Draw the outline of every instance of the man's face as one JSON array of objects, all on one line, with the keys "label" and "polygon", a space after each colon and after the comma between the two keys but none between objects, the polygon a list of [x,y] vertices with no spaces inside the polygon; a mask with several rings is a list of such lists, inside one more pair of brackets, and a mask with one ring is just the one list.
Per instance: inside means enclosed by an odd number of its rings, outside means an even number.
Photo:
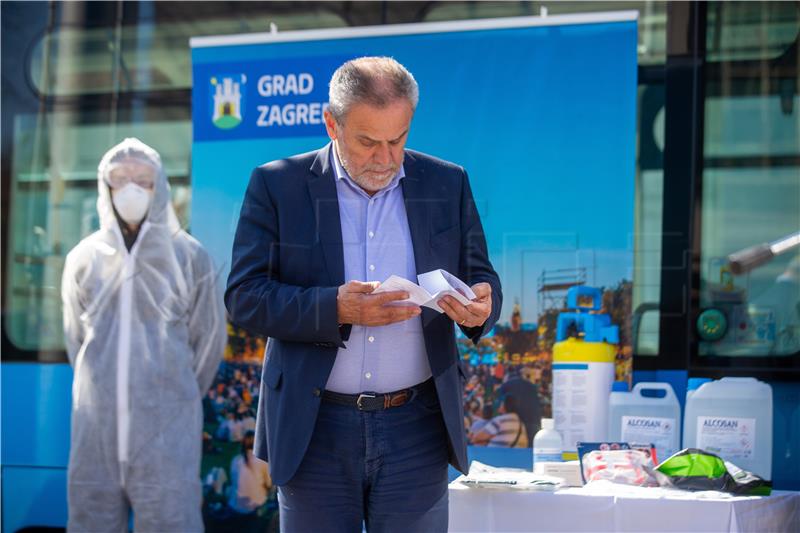
[{"label": "man's face", "polygon": [[352,106],[341,123],[337,123],[329,111],[325,112],[326,129],[330,137],[335,143],[340,161],[352,179],[369,194],[373,194],[387,186],[398,171],[403,161],[404,149],[414,111],[407,100],[398,100],[385,107],[380,108],[365,104],[357,104]]}]

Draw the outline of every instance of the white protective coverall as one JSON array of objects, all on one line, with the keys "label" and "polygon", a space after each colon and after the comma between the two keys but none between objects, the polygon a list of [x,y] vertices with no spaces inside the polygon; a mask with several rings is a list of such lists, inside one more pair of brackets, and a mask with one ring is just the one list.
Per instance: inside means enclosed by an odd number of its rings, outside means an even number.
[{"label": "white protective coverall", "polygon": [[[202,397],[214,379],[226,342],[226,320],[212,260],[197,240],[181,230],[171,205],[168,183],[158,153],[137,139],[128,138],[105,154],[98,167],[98,193],[99,230],[81,241],[67,256],[62,281],[64,329],[68,356],[74,370],[70,457],[68,473],[69,531],[127,531],[130,506],[133,510],[135,531],[203,531],[199,470],[202,451]],[[109,170],[130,158],[151,164],[157,171],[149,209],[130,252],[125,246],[107,182]]]}]

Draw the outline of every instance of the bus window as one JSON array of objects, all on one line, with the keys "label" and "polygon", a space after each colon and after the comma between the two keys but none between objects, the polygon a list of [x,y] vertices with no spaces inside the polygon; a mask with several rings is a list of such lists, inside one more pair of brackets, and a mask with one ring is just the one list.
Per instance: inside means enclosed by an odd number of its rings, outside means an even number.
[{"label": "bus window", "polygon": [[[126,136],[135,136],[159,149],[172,184],[172,193],[181,222],[186,227],[190,197],[188,185],[191,126],[189,119],[110,124],[104,121],[91,122],[107,114],[57,112],[44,115],[17,115],[14,130],[14,146],[10,194],[9,247],[6,256],[7,288],[4,292],[5,332],[12,343],[21,350],[45,351],[62,349],[60,281],[65,256],[78,241],[99,228],[96,206],[97,190],[96,169],[100,158],[107,148]],[[165,110],[167,115],[189,114],[183,109]]]},{"label": "bus window", "polygon": [[[701,212],[700,308],[709,312],[699,318],[710,320],[704,331],[698,323],[700,337],[699,352],[700,356],[789,356],[800,353],[800,247],[790,250],[751,270],[737,275],[731,269],[727,256],[752,246],[775,241],[800,231],[800,106],[797,46],[800,33],[800,10],[796,3],[722,3],[709,4],[707,42],[708,56],[719,61],[706,69],[704,159]],[[726,329],[719,339],[719,327]]]},{"label": "bus window", "polygon": [[449,1],[445,2],[431,2],[424,6],[424,20],[428,22],[465,19],[522,16],[539,16],[542,8],[546,8],[547,16],[590,13],[611,11],[634,10],[638,12],[638,65],[663,65],[666,58],[666,2],[662,1],[645,0],[624,2],[608,1],[562,1],[546,3],[536,2]]},{"label": "bus window", "polygon": [[[191,88],[191,69],[189,39],[194,36],[234,34],[252,32],[268,32],[273,28],[282,31],[346,26],[345,19],[332,11],[333,6],[307,4],[303,9],[284,10],[278,4],[271,9],[241,3],[231,6],[231,12],[220,13],[223,9],[218,5],[186,7],[185,3],[172,5],[143,2],[137,4],[136,24],[124,24],[117,27],[80,28],[65,26],[45,35],[34,48],[31,60],[31,79],[37,90],[43,94],[61,96],[115,92],[160,91]],[[63,4],[63,10],[84,9],[83,3]],[[196,9],[195,16],[187,17],[187,11]]]}]

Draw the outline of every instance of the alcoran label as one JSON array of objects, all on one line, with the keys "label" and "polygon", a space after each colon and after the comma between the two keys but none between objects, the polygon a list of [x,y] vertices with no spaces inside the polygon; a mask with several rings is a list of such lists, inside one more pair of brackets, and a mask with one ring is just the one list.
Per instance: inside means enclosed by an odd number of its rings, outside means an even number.
[{"label": "alcoran label", "polygon": [[726,460],[733,462],[744,459],[748,460],[753,458],[755,453],[756,418],[706,417],[697,418],[697,447],[716,454]]},{"label": "alcoran label", "polygon": [[677,452],[676,446],[677,424],[675,418],[651,417],[623,416],[621,422],[621,440],[625,442],[634,443],[652,444],[656,446],[658,461],[663,460]]}]

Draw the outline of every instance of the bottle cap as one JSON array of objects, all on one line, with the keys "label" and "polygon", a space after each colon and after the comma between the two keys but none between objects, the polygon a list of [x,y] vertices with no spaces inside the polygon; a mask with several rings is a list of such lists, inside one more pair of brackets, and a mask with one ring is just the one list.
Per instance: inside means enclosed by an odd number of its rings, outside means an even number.
[{"label": "bottle cap", "polygon": [[710,378],[700,377],[693,377],[688,379],[687,386],[687,391],[697,390],[702,384],[712,381]]},{"label": "bottle cap", "polygon": [[629,392],[629,387],[627,382],[625,381],[615,381],[612,386],[612,392]]},{"label": "bottle cap", "polygon": [[551,418],[542,418],[541,421],[541,425],[542,429],[554,429],[554,420]]}]

